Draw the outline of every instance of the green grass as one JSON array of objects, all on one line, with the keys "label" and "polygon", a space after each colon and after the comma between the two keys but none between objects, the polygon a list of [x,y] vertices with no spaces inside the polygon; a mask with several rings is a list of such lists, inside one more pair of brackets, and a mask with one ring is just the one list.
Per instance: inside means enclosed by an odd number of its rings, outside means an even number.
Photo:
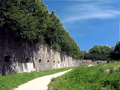
[{"label": "green grass", "polygon": [[[54,79],[54,81],[53,79],[49,85],[49,90],[120,90],[120,62],[112,62],[108,64],[104,64],[92,66],[91,67],[80,65],[80,66],[75,68],[71,71],[67,73],[60,77]],[[108,70],[109,70],[109,72],[105,71]]]},{"label": "green grass", "polygon": [[47,71],[36,72],[26,73],[18,73],[10,75],[4,76],[0,76],[0,90],[12,90],[14,88],[18,87],[18,86],[31,80],[39,77],[52,74],[63,71],[73,68],[75,67],[67,67],[69,68],[64,68],[51,70]]}]

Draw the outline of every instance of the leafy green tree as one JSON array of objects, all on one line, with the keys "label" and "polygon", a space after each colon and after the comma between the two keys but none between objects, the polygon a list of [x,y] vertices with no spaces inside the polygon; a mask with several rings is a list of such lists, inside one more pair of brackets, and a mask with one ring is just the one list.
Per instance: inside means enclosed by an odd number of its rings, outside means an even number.
[{"label": "leafy green tree", "polygon": [[84,56],[85,59],[100,60],[109,60],[110,59],[109,55],[110,57],[110,53],[112,50],[110,47],[105,45],[106,46],[99,46],[95,45],[94,47],[89,50],[89,53],[86,53]]},{"label": "leafy green tree", "polygon": [[68,54],[74,57],[75,58],[79,59],[83,58],[83,55],[73,38],[68,34],[70,33],[66,31],[64,27],[63,29],[63,22],[62,24],[59,17],[55,15],[55,11],[51,11],[53,12],[51,13],[47,10],[45,4],[41,1],[43,0],[1,0],[0,3],[0,27],[6,28],[3,30],[8,30],[5,32],[7,32],[13,36],[15,38],[19,38],[24,39],[32,43],[33,44],[41,42],[45,43]]},{"label": "leafy green tree", "polygon": [[112,52],[111,53],[111,58],[115,60],[120,60],[120,42],[117,42]]}]

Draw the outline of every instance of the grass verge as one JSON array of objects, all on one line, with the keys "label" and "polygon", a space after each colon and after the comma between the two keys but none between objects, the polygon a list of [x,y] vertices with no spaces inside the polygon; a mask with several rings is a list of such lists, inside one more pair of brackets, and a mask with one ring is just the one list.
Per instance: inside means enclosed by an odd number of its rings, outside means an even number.
[{"label": "grass verge", "polygon": [[47,90],[120,90],[120,62],[111,62],[108,64],[104,64],[92,66],[91,67],[80,65],[80,66],[75,68],[71,71],[67,73],[60,77],[56,78],[53,80],[51,82],[48,86],[50,88]]},{"label": "grass verge", "polygon": [[63,71],[74,68],[75,67],[67,67],[69,68],[65,68],[50,70],[38,72],[24,73],[16,73],[11,75],[1,76],[0,77],[0,90],[12,90],[14,88],[18,87],[18,86],[31,80],[39,77],[52,74]]}]

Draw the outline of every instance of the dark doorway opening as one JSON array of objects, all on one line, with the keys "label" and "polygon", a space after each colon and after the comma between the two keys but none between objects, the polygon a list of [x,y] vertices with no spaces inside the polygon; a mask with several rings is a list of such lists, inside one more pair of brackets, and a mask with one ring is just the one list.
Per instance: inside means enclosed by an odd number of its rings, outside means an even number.
[{"label": "dark doorway opening", "polygon": [[12,62],[12,56],[8,55],[9,56],[5,56],[5,62]]},{"label": "dark doorway opening", "polygon": [[26,59],[27,64],[30,60],[30,58],[26,58]]},{"label": "dark doorway opening", "polygon": [[39,59],[39,63],[41,63],[41,59]]},{"label": "dark doorway opening", "polygon": [[49,60],[47,60],[47,63],[49,63]]}]

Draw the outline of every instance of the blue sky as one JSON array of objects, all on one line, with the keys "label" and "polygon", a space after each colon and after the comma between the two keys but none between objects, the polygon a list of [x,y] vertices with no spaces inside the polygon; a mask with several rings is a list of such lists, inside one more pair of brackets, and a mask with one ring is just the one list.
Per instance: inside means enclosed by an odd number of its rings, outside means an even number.
[{"label": "blue sky", "polygon": [[109,47],[115,46],[117,41],[120,41],[120,31],[119,33],[120,27],[119,29],[120,25],[120,0],[73,0],[43,0],[44,3],[47,7],[47,11],[48,9],[50,13],[53,10],[57,11],[56,12],[55,14],[59,17],[62,23],[64,23],[64,28],[68,31],[70,35],[77,43],[81,50],[87,50],[87,51],[95,45],[106,45],[111,46]]}]

